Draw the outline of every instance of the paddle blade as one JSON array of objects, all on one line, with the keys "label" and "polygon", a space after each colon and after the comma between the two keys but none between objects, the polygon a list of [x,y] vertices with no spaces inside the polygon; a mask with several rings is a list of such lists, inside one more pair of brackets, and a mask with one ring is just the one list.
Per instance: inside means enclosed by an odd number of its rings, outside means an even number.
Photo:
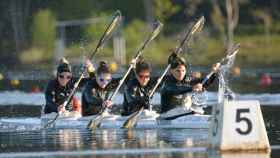
[{"label": "paddle blade", "polygon": [[92,59],[95,54],[102,48],[106,40],[110,38],[116,27],[120,24],[121,20],[121,14],[119,10],[115,12],[113,18],[111,22],[107,27],[105,31],[99,41],[94,51],[91,55],[89,59]]},{"label": "paddle blade", "polygon": [[163,24],[159,21],[158,21],[154,24],[154,28],[149,41],[152,41],[156,36],[157,38],[157,36],[160,32],[162,30]]},{"label": "paddle blade", "polygon": [[51,120],[49,121],[44,125],[43,129],[46,129],[54,125],[55,122],[59,116],[59,113],[57,113],[55,117]]},{"label": "paddle blade", "polygon": [[157,37],[157,36],[160,32],[163,26],[163,24],[159,21],[158,21],[154,23],[153,26],[153,30],[144,43],[137,52],[138,52],[135,57],[135,59],[139,59],[138,58],[142,53],[142,52],[152,40],[156,37]]},{"label": "paddle blade", "polygon": [[94,118],[95,119],[90,120],[90,121],[87,126],[87,129],[93,130],[99,127],[104,117],[102,116],[104,115],[99,115]]},{"label": "paddle blade", "polygon": [[118,9],[114,14],[112,22],[110,24],[106,30],[105,35],[108,36],[113,32],[114,28],[116,28],[116,27],[121,20],[121,13]]},{"label": "paddle blade", "polygon": [[123,125],[122,128],[124,128],[129,129],[134,127],[137,122],[139,117],[144,109],[144,107],[141,107],[140,110],[137,111],[130,115]]},{"label": "paddle blade", "polygon": [[240,43],[238,43],[233,46],[232,47],[229,51],[226,57],[227,59],[231,58],[237,54],[239,50],[240,46]]},{"label": "paddle blade", "polygon": [[191,34],[194,34],[196,32],[200,32],[202,29],[204,25],[205,21],[205,20],[204,16],[201,16],[198,21],[194,24],[191,30]]}]

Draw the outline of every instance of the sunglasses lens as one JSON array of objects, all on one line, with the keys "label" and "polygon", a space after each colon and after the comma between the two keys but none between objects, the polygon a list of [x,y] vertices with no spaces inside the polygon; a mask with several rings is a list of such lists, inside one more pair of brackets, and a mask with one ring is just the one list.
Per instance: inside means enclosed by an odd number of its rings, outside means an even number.
[{"label": "sunglasses lens", "polygon": [[61,75],[60,75],[59,74],[59,78],[64,79],[71,79],[73,77],[68,75],[67,76]]},{"label": "sunglasses lens", "polygon": [[99,81],[102,82],[110,82],[111,80],[111,78],[106,79],[102,78],[99,78]]},{"label": "sunglasses lens", "polygon": [[146,79],[150,77],[149,75],[139,75],[139,78],[143,78],[141,79],[145,78]]}]

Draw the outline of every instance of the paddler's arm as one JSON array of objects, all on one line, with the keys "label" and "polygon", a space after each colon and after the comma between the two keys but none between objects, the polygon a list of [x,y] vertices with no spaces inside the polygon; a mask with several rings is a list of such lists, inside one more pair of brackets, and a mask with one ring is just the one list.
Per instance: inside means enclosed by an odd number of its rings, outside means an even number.
[{"label": "paddler's arm", "polygon": [[127,102],[126,106],[127,105],[128,107],[126,108],[133,109],[144,106],[146,108],[150,107],[149,106],[149,98],[146,96],[137,96],[137,94],[136,90],[134,86],[126,86],[124,89],[124,95],[125,99]]},{"label": "paddler's arm", "polygon": [[187,93],[192,91],[192,86],[191,86],[187,84],[178,85],[175,83],[169,83],[165,82],[163,85],[161,92],[162,93],[174,95],[177,95]]},{"label": "paddler's arm", "polygon": [[54,85],[52,81],[50,81],[47,86],[45,93],[45,97],[46,103],[44,111],[44,113],[58,112],[58,106],[55,102],[55,96]]},{"label": "paddler's arm", "polygon": [[[103,101],[102,99],[96,96],[97,95],[93,93],[93,90],[91,86],[87,85],[85,88],[85,90],[83,92],[83,100],[84,98],[86,102],[90,105],[92,106],[88,107],[91,111],[93,105],[94,106],[97,108],[101,108]],[[85,110],[87,109],[82,109]]]},{"label": "paddler's arm", "polygon": [[[212,65],[212,69],[210,74],[213,73],[208,80],[205,80],[207,81],[203,84],[203,88],[206,88],[210,86],[214,81],[217,77],[218,75],[217,73],[220,68],[221,64],[219,62],[217,63],[216,63]],[[194,85],[198,83],[202,83],[204,79],[194,79],[191,84],[192,85]],[[205,79],[207,77],[206,75]],[[198,81],[200,82],[197,82]]]},{"label": "paddler's arm", "polygon": [[206,83],[203,84],[204,89],[205,88],[208,88],[212,83],[213,85],[213,83],[217,78],[218,74],[216,73],[215,73],[212,75],[211,76],[206,82]]},{"label": "paddler's arm", "polygon": [[[203,88],[208,88],[212,83],[213,85],[213,82],[217,79],[217,75],[219,74],[215,73],[212,75],[211,76],[206,82],[206,83],[203,84]],[[205,79],[203,78],[197,78],[192,80],[191,79],[190,84],[193,86],[199,83],[203,83],[201,82]]]},{"label": "paddler's arm", "polygon": [[[79,82],[79,87],[83,87],[86,83],[95,77],[95,69],[93,65],[90,60],[87,59],[85,62],[85,66],[87,71],[87,74],[83,74],[86,75],[82,78],[80,84]],[[73,79],[74,83],[79,79],[77,78],[75,78]]]}]

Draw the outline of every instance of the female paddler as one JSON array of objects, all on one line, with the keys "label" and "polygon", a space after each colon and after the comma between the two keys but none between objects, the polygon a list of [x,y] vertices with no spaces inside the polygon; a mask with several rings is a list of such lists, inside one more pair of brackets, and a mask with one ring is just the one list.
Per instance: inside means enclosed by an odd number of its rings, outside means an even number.
[{"label": "female paddler", "polygon": [[[77,80],[73,79],[71,66],[70,65],[68,61],[64,58],[62,58],[57,68],[57,71],[55,79],[50,80],[48,83],[45,93],[45,98],[46,102],[44,110],[45,115],[46,114],[54,112],[56,113],[58,112],[71,111],[75,111],[80,112],[81,108],[80,105],[81,107],[80,101],[76,98],[72,96],[71,100],[68,105],[67,104],[65,108],[62,104],[66,101],[74,87],[75,81]],[[90,62],[87,60],[85,65],[90,76],[93,75],[93,68]],[[80,82],[81,85],[85,83],[88,79],[87,78],[83,78],[81,84]],[[74,106],[73,103],[77,103]]]},{"label": "female paddler", "polygon": [[156,81],[153,77],[151,80],[151,68],[150,64],[145,61],[143,60],[144,59],[140,60],[136,63],[135,74],[127,83],[124,88],[124,94],[123,111],[122,115],[126,116],[131,114],[136,111],[137,111],[142,107],[144,107],[144,109],[149,109],[150,103],[149,98],[150,100],[149,95],[151,92],[156,82]]},{"label": "female paddler", "polygon": [[113,104],[111,100],[109,100],[110,94],[111,96],[114,90],[118,85],[119,81],[119,79],[113,79],[112,77],[112,73],[109,66],[105,61],[101,61],[95,73],[95,77],[91,78],[91,79],[86,85],[82,93],[82,115],[85,116],[94,115],[99,113],[101,109],[107,107],[107,108],[111,108]]},{"label": "female paddler", "polygon": [[[206,83],[202,84],[203,79],[201,78],[190,78],[186,76],[186,64],[185,59],[181,57],[174,53],[169,56],[168,62],[171,66],[170,73],[163,84],[161,91],[161,113],[165,113],[169,111],[178,107],[184,107],[188,106],[189,109],[192,106],[192,104],[190,94],[192,92],[200,92],[202,91],[209,86],[213,82],[217,75],[214,73],[209,79]],[[221,63],[217,63],[212,66],[212,69],[215,73],[219,68]],[[193,113],[197,112],[190,109],[188,110]]]}]

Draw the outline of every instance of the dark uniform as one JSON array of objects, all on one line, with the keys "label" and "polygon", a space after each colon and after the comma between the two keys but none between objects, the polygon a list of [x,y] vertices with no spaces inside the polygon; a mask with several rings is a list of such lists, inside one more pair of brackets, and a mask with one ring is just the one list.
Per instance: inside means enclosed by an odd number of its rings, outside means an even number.
[{"label": "dark uniform", "polygon": [[[56,79],[49,81],[49,82],[46,89],[45,94],[46,103],[44,111],[44,113],[59,112],[57,111],[58,106],[64,103],[67,99],[71,92],[74,87],[74,81],[72,80],[71,79],[65,87],[59,85],[58,81]],[[72,111],[72,104],[71,102],[66,106],[66,110]]]},{"label": "dark uniform", "polygon": [[136,78],[132,78],[134,79],[129,80],[124,89],[124,101],[123,105],[124,113],[123,111],[122,115],[129,115],[138,110],[139,110],[143,105],[145,109],[149,109],[150,104],[148,95],[150,94],[155,84],[156,79],[150,79],[150,80],[147,85],[143,87],[141,86]]},{"label": "dark uniform", "polygon": [[106,100],[108,100],[110,96],[111,96],[118,85],[119,81],[119,79],[113,79],[104,89],[100,88],[95,78],[93,79],[87,83],[82,93],[82,115],[84,116],[93,115],[99,113],[102,107],[102,103]]},{"label": "dark uniform", "polygon": [[[73,79],[69,80],[69,81],[65,87],[59,85],[58,81],[59,80],[55,79],[50,81],[49,82],[46,89],[45,94],[46,106],[45,104],[44,112],[45,114],[53,112],[59,112],[57,111],[58,106],[62,105],[67,99],[69,96],[74,87],[74,85],[76,81],[76,79]],[[72,111],[73,108],[72,103],[71,101],[65,106],[66,110],[71,111]],[[88,78],[83,78],[80,83],[79,86],[82,86],[86,84],[89,80]],[[91,76],[94,74],[92,73],[89,75]],[[72,100],[73,96],[72,96],[71,100]]]},{"label": "dark uniform", "polygon": [[[183,106],[186,100],[187,94],[188,93],[192,92],[192,86],[203,81],[203,79],[193,79],[186,77],[181,81],[176,80],[172,75],[168,75],[163,85],[161,91],[161,113],[167,112],[168,111],[176,107],[177,106]],[[213,82],[216,77],[216,74],[215,74],[210,77],[210,79],[202,86],[205,88],[206,88]]]}]

